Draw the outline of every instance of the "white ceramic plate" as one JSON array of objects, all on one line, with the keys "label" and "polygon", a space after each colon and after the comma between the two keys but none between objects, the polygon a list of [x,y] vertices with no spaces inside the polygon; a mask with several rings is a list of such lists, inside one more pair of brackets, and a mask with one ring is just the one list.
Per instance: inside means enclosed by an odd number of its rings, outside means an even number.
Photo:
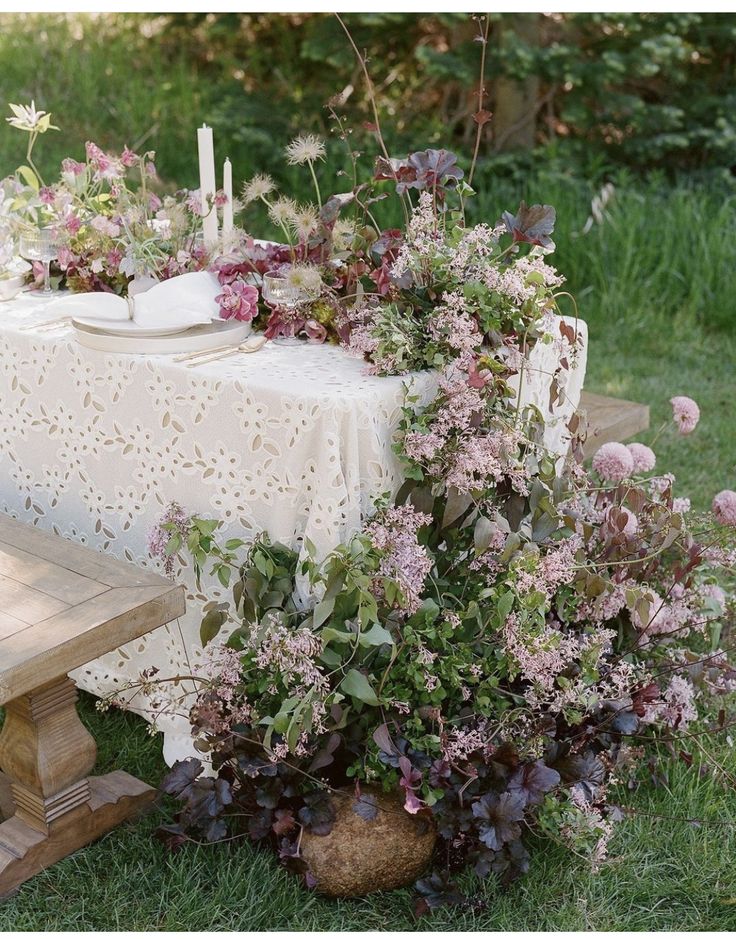
[{"label": "white ceramic plate", "polygon": [[75,317],[71,320],[74,326],[90,328],[98,332],[117,337],[128,336],[142,338],[169,336],[192,329],[190,324],[177,324],[166,326],[161,325],[153,327],[146,327],[131,319],[123,320],[115,320],[80,317]]},{"label": "white ceramic plate", "polygon": [[73,323],[78,341],[85,347],[100,351],[128,354],[170,354],[202,351],[229,344],[237,345],[249,336],[252,331],[252,324],[235,321],[215,320],[208,324],[199,325],[173,335],[144,337],[139,334],[111,335],[79,322]]}]

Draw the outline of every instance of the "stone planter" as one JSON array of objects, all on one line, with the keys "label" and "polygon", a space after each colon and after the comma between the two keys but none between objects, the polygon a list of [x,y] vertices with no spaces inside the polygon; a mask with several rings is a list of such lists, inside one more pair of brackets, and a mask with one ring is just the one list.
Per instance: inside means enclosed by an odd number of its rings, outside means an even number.
[{"label": "stone planter", "polygon": [[305,832],[302,839],[301,852],[319,892],[332,897],[360,896],[377,891],[394,889],[414,882],[425,870],[432,856],[436,840],[436,832],[433,823],[424,816],[412,816],[404,810],[400,796],[370,787],[363,787],[362,792],[377,808],[376,818],[365,820],[353,810],[356,803],[353,790],[346,790],[344,796],[333,796],[336,813],[335,823],[330,835],[320,836]]}]

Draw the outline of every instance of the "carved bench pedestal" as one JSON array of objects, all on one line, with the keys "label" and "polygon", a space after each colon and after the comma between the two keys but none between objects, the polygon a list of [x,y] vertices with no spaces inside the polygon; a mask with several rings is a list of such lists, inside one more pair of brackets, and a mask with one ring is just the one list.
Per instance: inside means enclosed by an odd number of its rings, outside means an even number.
[{"label": "carved bench pedestal", "polygon": [[6,709],[0,739],[0,817],[6,819],[0,823],[0,897],[10,895],[23,881],[104,834],[152,802],[156,791],[123,771],[92,778],[96,756],[96,744],[81,722],[76,710],[76,689],[67,675],[71,671],[181,615],[185,611],[184,589],[157,575],[107,557],[0,515],[0,705]]},{"label": "carved bench pedestal", "polygon": [[155,798],[155,790],[122,771],[99,777],[89,777],[96,758],[96,745],[76,713],[76,688],[68,678],[63,678],[8,703],[0,740],[0,764],[5,774],[0,790],[0,806],[6,819],[0,826],[0,898],[8,896],[29,877],[106,833],[127,818],[138,813]]}]

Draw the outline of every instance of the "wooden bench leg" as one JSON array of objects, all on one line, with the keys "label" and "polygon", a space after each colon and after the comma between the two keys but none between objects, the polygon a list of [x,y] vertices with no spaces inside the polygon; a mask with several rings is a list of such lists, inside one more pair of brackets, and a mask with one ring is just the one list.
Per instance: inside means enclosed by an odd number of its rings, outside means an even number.
[{"label": "wooden bench leg", "polygon": [[102,777],[89,777],[96,758],[96,744],[81,722],[76,710],[77,691],[72,681],[64,677],[7,704],[5,721],[0,736],[0,765],[5,779],[0,781],[0,808],[7,819],[0,825],[0,898],[10,895],[30,877],[109,831],[125,819],[137,813],[155,797],[155,790],[126,773],[115,772]]}]

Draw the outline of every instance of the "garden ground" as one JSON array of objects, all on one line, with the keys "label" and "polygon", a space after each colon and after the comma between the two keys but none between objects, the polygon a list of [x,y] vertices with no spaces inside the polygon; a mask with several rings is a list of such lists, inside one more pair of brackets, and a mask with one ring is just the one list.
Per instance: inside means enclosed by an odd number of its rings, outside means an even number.
[{"label": "garden ground", "polygon": [[[636,814],[620,822],[610,847],[610,858],[597,875],[563,849],[547,842],[533,850],[530,873],[507,890],[466,877],[466,891],[484,904],[473,910],[441,910],[427,920],[414,920],[410,890],[353,901],[327,901],[307,892],[266,853],[241,842],[217,846],[190,846],[173,855],[152,837],[160,813],[121,829],[35,878],[0,909],[1,930],[389,930],[410,929],[465,930],[736,930],[736,891],[732,864],[736,853],[736,756],[725,733],[718,738],[693,738],[691,769],[681,762],[667,766],[668,780],[655,787],[645,777],[637,790],[622,789],[611,801],[634,808]],[[689,394],[701,404],[702,422],[691,438],[663,435],[656,448],[661,466],[677,474],[680,494],[690,496],[697,507],[705,509],[715,491],[735,485],[736,445],[732,413],[735,343],[728,330],[709,330],[709,301],[702,299],[699,319],[685,301],[667,301],[672,282],[684,281],[678,266],[638,260],[638,272],[624,269],[649,247],[627,249],[615,230],[618,219],[591,239],[588,260],[568,246],[562,269],[571,272],[591,334],[588,389],[652,403],[652,428],[670,417],[669,396]],[[82,714],[100,742],[99,771],[123,768],[156,785],[164,771],[159,741],[148,736],[143,720],[124,713],[97,714],[91,698],[85,697]],[[728,775],[699,774],[716,760]],[[634,221],[627,224],[632,238],[641,234]],[[668,219],[659,217],[658,228],[667,233]],[[689,238],[696,229],[693,222],[682,230]]]}]

